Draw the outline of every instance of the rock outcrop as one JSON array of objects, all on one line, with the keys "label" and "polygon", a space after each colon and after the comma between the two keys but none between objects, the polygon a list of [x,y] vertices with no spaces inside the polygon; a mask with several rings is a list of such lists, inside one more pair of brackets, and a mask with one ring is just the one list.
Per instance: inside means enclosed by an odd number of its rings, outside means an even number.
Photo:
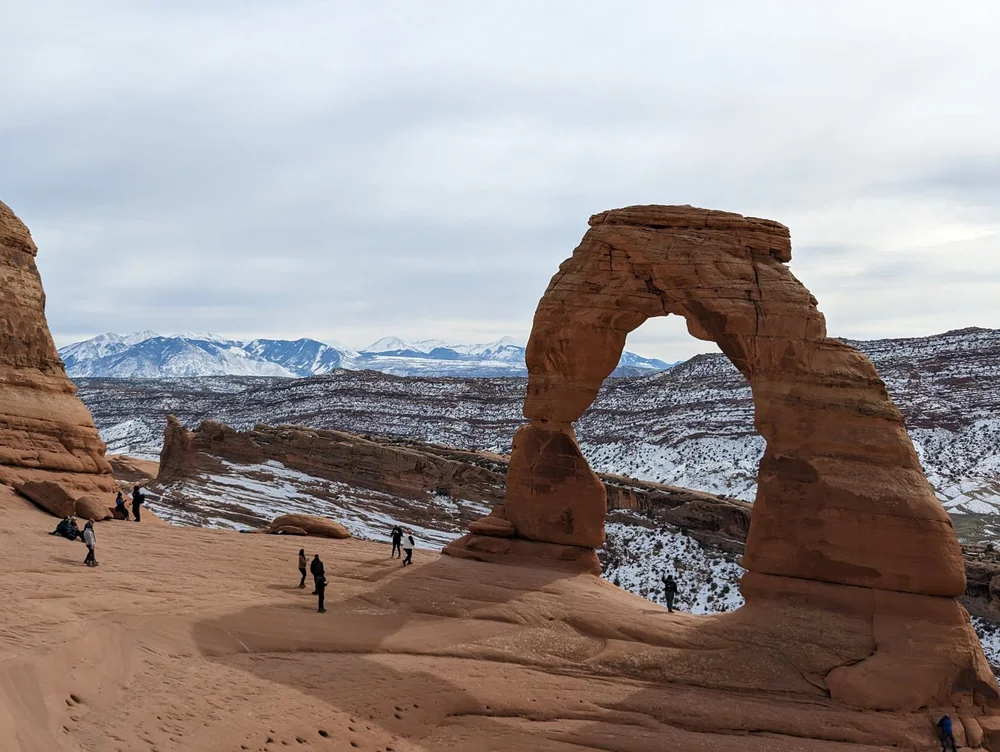
[{"label": "rock outcrop", "polygon": [[503,539],[503,556],[483,556],[489,536],[473,533],[445,549],[455,556],[517,561],[520,549],[575,546],[581,564],[602,538],[606,498],[576,444],[572,423],[588,408],[619,360],[627,335],[651,316],[682,315],[692,336],[715,342],[752,385],[756,428],[766,442],[743,564],[749,571],[740,586],[748,605],[733,615],[733,624],[776,619],[787,608],[807,609],[806,620],[855,635],[842,655],[824,655],[803,634],[790,631],[785,637],[803,675],[811,676],[836,700],[866,708],[911,709],[927,705],[997,706],[1000,696],[967,615],[955,599],[966,591],[962,555],[951,523],[926,480],[900,414],[871,363],[848,344],[829,338],[815,299],[787,268],[792,253],[788,228],[772,221],[689,207],[639,206],[596,214],[581,244],[556,274],[538,305],[527,350],[529,379],[523,413],[530,422],[515,437],[503,510],[516,535]]},{"label": "rock outcrop", "polygon": [[[501,545],[494,539],[514,536],[513,524],[506,519],[503,502],[509,458],[504,455],[458,449],[414,440],[364,436],[338,431],[314,430],[296,426],[258,426],[243,432],[217,422],[207,420],[193,432],[169,416],[154,490],[189,482],[194,492],[183,502],[191,513],[198,504],[199,479],[251,473],[261,483],[271,487],[280,481],[268,476],[266,463],[279,463],[313,478],[344,485],[344,492],[353,495],[367,491],[382,497],[365,499],[363,507],[406,525],[443,530],[462,530],[466,524],[490,538],[491,549]],[[748,530],[751,507],[748,503],[665,485],[639,481],[613,475],[600,475],[608,509],[655,511],[659,522],[680,527],[705,545],[740,553]],[[269,527],[269,521],[249,518],[242,510],[220,505],[210,515],[253,527]],[[462,519],[465,512],[451,501],[478,502],[479,512]],[[311,488],[319,500],[332,495],[328,485],[312,483]],[[484,505],[493,512],[478,521]],[[579,547],[570,547],[569,554],[580,555]],[[432,517],[436,510],[447,511],[445,516]]]},{"label": "rock outcrop", "polygon": [[99,521],[113,519],[114,515],[109,507],[102,498],[92,495],[85,495],[76,500],[75,505],[75,513],[78,518],[86,520]]},{"label": "rock outcrop", "polygon": [[76,499],[60,484],[50,481],[28,481],[18,485],[17,492],[42,509],[53,515],[61,518],[76,514],[77,506]]},{"label": "rock outcrop", "polygon": [[0,484],[15,485],[28,481],[41,480],[59,483],[74,493],[108,493],[115,488],[110,466],[104,458],[105,449],[87,409],[77,397],[75,388],[67,377],[47,326],[44,310],[45,298],[35,261],[37,250],[28,230],[6,205],[0,202],[0,287],[3,291],[0,316],[0,477]]},{"label": "rock outcrop", "polygon": [[278,534],[306,535],[334,539],[344,539],[352,537],[350,532],[342,525],[332,520],[320,516],[303,514],[288,514],[279,516],[273,520],[267,532]]}]

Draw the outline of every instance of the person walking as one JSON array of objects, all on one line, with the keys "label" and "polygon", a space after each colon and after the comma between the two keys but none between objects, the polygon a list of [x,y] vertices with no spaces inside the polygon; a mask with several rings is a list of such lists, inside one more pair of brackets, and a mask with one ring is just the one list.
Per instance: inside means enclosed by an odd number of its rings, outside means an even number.
[{"label": "person walking", "polygon": [[300,590],[306,588],[305,582],[307,574],[307,565],[308,561],[304,549],[300,549],[298,556],[298,567],[301,574],[301,580],[299,586]]},{"label": "person walking", "polygon": [[952,752],[957,752],[956,742],[953,733],[953,723],[950,715],[946,714],[936,723],[939,729],[942,748],[942,752],[947,752],[947,746],[950,742]]},{"label": "person walking", "polygon": [[391,558],[397,558],[402,556],[401,549],[401,544],[403,536],[403,531],[398,525],[393,527],[391,532],[392,550]]},{"label": "person walking", "polygon": [[323,563],[320,559],[318,554],[314,554],[314,558],[310,564],[310,572],[314,579],[315,588],[312,594],[318,594],[318,580],[323,577],[325,582],[325,568]]},{"label": "person walking", "polygon": [[84,563],[88,566],[93,567],[99,566],[95,557],[96,539],[93,528],[93,521],[88,521],[85,526],[83,533],[83,540],[88,549],[88,553]]},{"label": "person walking", "polygon": [[115,505],[115,516],[120,515],[122,520],[128,521],[130,518],[125,502],[124,496],[120,488],[117,493]]},{"label": "person walking", "polygon": [[318,613],[326,613],[325,604],[325,591],[327,583],[324,572],[322,573],[315,579],[316,589],[316,593],[318,596]]},{"label": "person walking", "polygon": [[144,496],[139,485],[137,484],[133,487],[132,498],[132,510],[134,521],[139,522],[141,521],[140,512],[140,508],[144,501]]},{"label": "person walking", "polygon": [[673,604],[677,591],[677,584],[672,575],[667,574],[662,579],[664,590],[664,595],[666,600],[669,613],[673,613]]},{"label": "person walking", "polygon": [[405,557],[402,563],[404,566],[412,564],[412,557],[414,546],[414,540],[412,532],[408,532],[402,545]]}]

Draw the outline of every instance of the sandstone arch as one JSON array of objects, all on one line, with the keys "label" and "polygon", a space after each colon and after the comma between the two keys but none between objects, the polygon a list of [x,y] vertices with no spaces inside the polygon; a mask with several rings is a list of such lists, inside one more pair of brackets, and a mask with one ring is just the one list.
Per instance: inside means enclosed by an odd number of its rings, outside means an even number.
[{"label": "sandstone arch", "polygon": [[618,362],[628,334],[651,316],[683,315],[692,336],[715,342],[750,382],[756,407],[755,427],[767,441],[744,563],[753,572],[916,593],[956,597],[964,592],[964,567],[952,525],[924,476],[900,414],[868,359],[844,343],[829,338],[815,299],[785,266],[791,257],[789,229],[773,221],[689,207],[639,206],[596,214],[582,242],[554,276],[538,306],[527,351],[529,381],[524,413],[531,422],[515,436],[504,513],[521,539],[590,549],[603,543],[604,490],[578,450],[571,425],[587,409]]},{"label": "sandstone arch", "polygon": [[[790,688],[804,676],[839,701],[868,708],[914,709],[936,704],[989,707],[998,703],[996,685],[965,612],[954,599],[965,591],[964,567],[955,531],[925,478],[899,412],[868,359],[839,340],[829,339],[815,299],[786,267],[791,255],[789,229],[773,221],[683,206],[638,206],[595,214],[582,241],[552,279],[537,308],[526,356],[530,376],[523,414],[531,421],[516,433],[508,474],[505,504],[445,550],[454,556],[517,563],[529,558],[600,573],[593,549],[603,543],[606,492],[578,449],[572,425],[590,405],[619,360],[627,335],[651,316],[682,315],[692,336],[715,342],[750,382],[755,404],[755,425],[768,444],[758,472],[758,487],[743,564],[749,571],[740,586],[748,606],[705,623],[706,627],[744,647],[710,670],[723,677],[735,666],[757,675],[763,643],[781,646],[771,657],[785,677],[776,683],[761,679],[758,689]],[[701,650],[688,657],[681,651],[674,657],[679,670],[688,663],[697,676],[710,669]],[[832,636],[848,637],[853,647],[832,653],[820,643]],[[796,628],[785,625],[793,612]]]}]

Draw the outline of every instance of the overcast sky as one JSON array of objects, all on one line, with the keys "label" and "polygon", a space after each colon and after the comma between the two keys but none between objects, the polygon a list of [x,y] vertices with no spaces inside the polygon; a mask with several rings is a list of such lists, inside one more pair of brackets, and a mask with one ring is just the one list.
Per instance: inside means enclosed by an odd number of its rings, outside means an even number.
[{"label": "overcast sky", "polygon": [[[208,331],[240,337],[312,337],[361,347],[384,335],[477,342],[511,335],[526,339],[537,298],[597,211],[637,203],[685,203],[777,219],[792,228],[793,271],[816,294],[833,335],[861,338],[926,335],[964,326],[1000,326],[1000,2],[803,2],[453,1],[215,0],[125,1],[33,0],[5,6],[0,24],[0,197],[29,225],[37,241],[51,327],[60,345],[104,331]],[[674,322],[649,322],[629,338],[633,351],[674,360],[705,348]]]}]

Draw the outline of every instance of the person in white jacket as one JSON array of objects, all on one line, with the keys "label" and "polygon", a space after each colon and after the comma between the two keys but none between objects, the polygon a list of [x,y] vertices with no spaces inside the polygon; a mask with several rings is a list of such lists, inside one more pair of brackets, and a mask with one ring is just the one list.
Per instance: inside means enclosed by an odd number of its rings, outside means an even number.
[{"label": "person in white jacket", "polygon": [[412,564],[412,557],[415,544],[412,531],[407,531],[407,533],[403,540],[402,548],[405,554],[405,557],[402,563],[404,566]]},{"label": "person in white jacket", "polygon": [[88,549],[88,553],[84,563],[88,566],[94,567],[99,565],[95,557],[96,537],[93,528],[93,521],[88,521],[85,526],[83,533],[83,540]]}]

